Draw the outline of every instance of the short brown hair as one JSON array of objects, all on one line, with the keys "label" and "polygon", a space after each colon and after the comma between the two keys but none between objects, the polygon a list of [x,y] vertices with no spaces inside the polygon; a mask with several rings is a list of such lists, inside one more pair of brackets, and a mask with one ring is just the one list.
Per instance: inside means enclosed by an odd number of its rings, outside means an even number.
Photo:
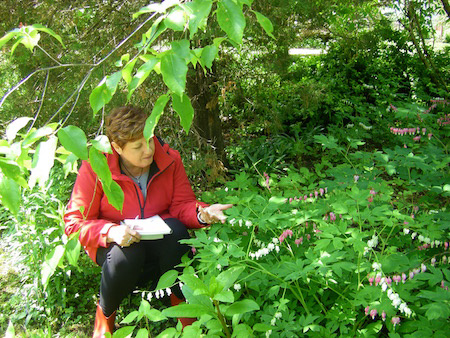
[{"label": "short brown hair", "polygon": [[141,108],[130,106],[120,107],[114,108],[106,118],[106,134],[111,142],[114,142],[122,147],[128,142],[137,140],[143,136],[143,132],[148,114]]}]

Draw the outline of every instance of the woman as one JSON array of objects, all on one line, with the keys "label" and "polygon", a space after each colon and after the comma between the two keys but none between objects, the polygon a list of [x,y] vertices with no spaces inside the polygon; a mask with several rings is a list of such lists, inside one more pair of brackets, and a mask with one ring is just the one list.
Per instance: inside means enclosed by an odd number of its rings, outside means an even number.
[{"label": "woman", "polygon": [[[119,184],[124,193],[123,211],[117,210],[108,202],[101,183],[88,162],[83,162],[79,170],[65,217],[65,231],[67,235],[80,231],[79,240],[93,261],[102,267],[100,294],[94,326],[94,337],[101,337],[108,332],[113,332],[116,311],[124,297],[134,290],[138,282],[154,280],[180,263],[182,256],[189,251],[189,246],[178,243],[182,239],[188,239],[189,235],[186,228],[200,228],[212,223],[226,221],[222,211],[229,208],[233,205],[216,204],[209,206],[196,200],[183,166],[179,153],[154,136],[148,143],[143,136],[145,122],[148,116],[142,109],[131,107],[122,107],[112,110],[106,121],[106,132],[113,149],[113,154],[106,154],[107,162],[112,174],[112,179]],[[125,219],[147,218],[158,214],[172,230],[172,234],[165,235],[163,239],[140,241],[140,234],[120,222]],[[175,287],[171,296],[172,306],[181,303],[183,296],[180,289]],[[187,319],[180,319],[184,327],[192,322]]]}]

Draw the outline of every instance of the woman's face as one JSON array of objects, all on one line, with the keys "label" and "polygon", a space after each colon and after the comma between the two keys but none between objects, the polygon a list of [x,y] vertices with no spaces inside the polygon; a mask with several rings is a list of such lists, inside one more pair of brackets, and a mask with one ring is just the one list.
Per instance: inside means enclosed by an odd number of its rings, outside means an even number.
[{"label": "woman's face", "polygon": [[122,148],[118,146],[115,142],[112,142],[113,147],[119,154],[127,167],[136,168],[146,168],[152,164],[155,151],[154,139],[152,138],[149,140],[148,145],[144,137],[143,137],[135,141],[130,141],[125,144]]}]

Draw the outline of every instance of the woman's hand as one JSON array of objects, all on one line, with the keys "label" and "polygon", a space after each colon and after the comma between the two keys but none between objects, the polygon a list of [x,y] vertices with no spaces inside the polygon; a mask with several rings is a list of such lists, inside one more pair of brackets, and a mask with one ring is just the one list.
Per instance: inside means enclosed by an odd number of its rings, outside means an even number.
[{"label": "woman's hand", "polygon": [[206,223],[209,224],[217,223],[218,222],[225,223],[226,219],[226,217],[223,213],[223,211],[228,209],[232,207],[234,205],[232,204],[214,204],[204,208],[200,206],[199,207],[199,211],[201,220]]},{"label": "woman's hand", "polygon": [[140,242],[140,234],[134,230],[130,229],[127,225],[119,225],[117,226],[113,226],[109,229],[107,237],[107,242],[110,243],[114,242],[123,247],[127,247],[134,243]]}]

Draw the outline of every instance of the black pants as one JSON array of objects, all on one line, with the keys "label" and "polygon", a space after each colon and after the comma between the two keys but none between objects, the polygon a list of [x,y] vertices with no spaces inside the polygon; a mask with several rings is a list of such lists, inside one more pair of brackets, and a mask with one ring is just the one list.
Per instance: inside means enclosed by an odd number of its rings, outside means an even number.
[{"label": "black pants", "polygon": [[[99,248],[96,257],[97,262],[102,268],[102,273],[100,289],[100,305],[105,315],[109,316],[118,308],[123,299],[133,291],[138,284],[145,283],[152,281],[157,281],[161,275],[167,271],[172,269],[181,262],[181,257],[191,248],[187,245],[178,243],[182,239],[187,239],[190,237],[184,224],[177,219],[173,218],[164,220],[173,231],[171,235],[165,235],[163,239],[155,240],[145,240],[123,248],[115,243],[106,248]],[[174,288],[173,292],[180,298],[183,298],[179,288]]]}]

